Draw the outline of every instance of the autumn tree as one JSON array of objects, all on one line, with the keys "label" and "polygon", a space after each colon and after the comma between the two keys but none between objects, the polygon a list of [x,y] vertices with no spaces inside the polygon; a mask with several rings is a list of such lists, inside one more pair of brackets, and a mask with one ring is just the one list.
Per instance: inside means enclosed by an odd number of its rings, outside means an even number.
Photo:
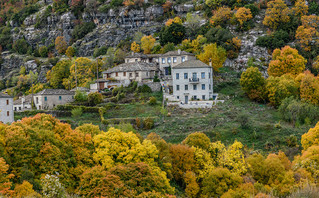
[{"label": "autumn tree", "polygon": [[180,17],[176,16],[178,17],[173,18],[175,19],[170,19],[166,21],[165,25],[168,26],[169,26],[174,23],[182,25],[182,21]]},{"label": "autumn tree", "polygon": [[20,198],[27,197],[39,197],[39,198],[41,197],[40,194],[39,194],[33,190],[33,185],[31,184],[27,181],[23,181],[23,183],[21,184],[17,184],[14,189],[14,197]]},{"label": "autumn tree", "polygon": [[191,45],[191,52],[195,54],[199,54],[201,52],[202,48],[202,47],[207,41],[207,40],[204,36],[200,35],[198,35],[196,39],[192,40]]},{"label": "autumn tree", "polygon": [[66,51],[66,53],[65,53],[68,58],[71,59],[75,54],[75,49],[71,46],[69,46]]},{"label": "autumn tree", "polygon": [[196,198],[198,194],[200,191],[200,187],[196,180],[196,176],[193,172],[189,171],[187,171],[185,175],[185,177],[184,179],[186,184],[186,188],[185,191],[188,197],[192,198]]},{"label": "autumn tree", "polygon": [[232,17],[232,12],[230,8],[224,6],[219,8],[215,11],[213,11],[213,15],[210,20],[210,22],[213,26],[224,25],[226,24],[228,20]]},{"label": "autumn tree", "polygon": [[300,55],[297,50],[288,46],[283,47],[280,51],[280,49],[276,49],[273,51],[272,58],[267,71],[270,76],[280,76],[284,74],[291,73],[289,74],[297,75],[302,72],[304,71],[306,62],[307,62],[305,58]]},{"label": "autumn tree", "polygon": [[209,7],[215,9],[213,8],[218,8],[220,5],[222,1],[223,0],[205,0],[205,4]]},{"label": "autumn tree", "polygon": [[56,65],[52,67],[52,69],[48,71],[46,77],[50,84],[54,89],[63,88],[63,87],[62,83],[64,78],[68,78],[70,74],[70,70],[71,64],[72,64],[70,60],[61,60],[63,61],[59,61]]},{"label": "autumn tree", "polygon": [[298,96],[298,85],[294,80],[294,79],[291,75],[287,74],[280,77],[276,77],[270,76],[266,81],[266,93],[269,101],[272,106],[278,107],[281,103],[282,100],[291,96]]},{"label": "autumn tree", "polygon": [[202,183],[202,193],[203,197],[218,197],[222,195],[230,189],[235,189],[241,182],[242,184],[242,178],[239,176],[235,174],[230,172],[227,168],[216,168],[207,174]]},{"label": "autumn tree", "polygon": [[136,43],[136,42],[132,42],[134,43],[131,43],[131,51],[136,52],[136,53],[140,52],[140,48],[139,44]]},{"label": "autumn tree", "polygon": [[170,11],[172,7],[173,3],[168,0],[161,6],[163,7],[163,11],[166,13]]},{"label": "autumn tree", "polygon": [[159,36],[160,38],[160,44],[163,46],[168,43],[173,43],[176,45],[180,43],[181,43],[185,36],[186,32],[186,30],[184,26],[180,24],[176,23],[173,23],[169,26],[167,26],[163,27],[161,31]]},{"label": "autumn tree", "polygon": [[289,9],[286,4],[283,0],[274,0],[268,2],[267,5],[266,15],[263,21],[263,24],[271,28],[272,29],[277,29],[277,28],[280,24],[289,22],[290,18],[288,14],[289,14]]},{"label": "autumn tree", "polygon": [[9,174],[8,169],[9,171],[9,166],[3,158],[1,156],[0,161],[0,195],[6,195],[10,196],[10,195],[12,192],[11,188],[12,182],[11,183],[10,179],[15,176],[13,174]]},{"label": "autumn tree", "polygon": [[317,105],[319,104],[319,81],[318,77],[316,77],[309,71],[305,71],[305,72],[300,74],[296,77],[296,81],[299,83],[300,87],[299,86],[300,92],[300,98],[304,100],[314,104]]},{"label": "autumn tree", "polygon": [[297,31],[296,32],[296,37],[297,41],[300,45],[305,51],[310,51],[314,49],[319,46],[319,16],[312,15],[310,16],[303,16],[301,17],[302,25],[298,27]]},{"label": "autumn tree", "polygon": [[249,8],[248,8],[243,7],[239,8],[235,14],[236,19],[237,19],[240,24],[240,26],[243,26],[244,22],[248,21],[249,20],[253,18],[251,17],[253,17],[251,12]]},{"label": "autumn tree", "polygon": [[146,54],[150,54],[152,49],[154,46],[156,40],[150,35],[148,36],[146,36],[142,37],[141,42],[141,47],[143,50],[145,55]]},{"label": "autumn tree", "polygon": [[295,3],[294,8],[293,6],[292,10],[295,16],[300,17],[301,17],[307,14],[308,12],[308,6],[305,1],[306,0],[297,0]]},{"label": "autumn tree", "polygon": [[183,140],[182,144],[185,144],[191,147],[193,146],[196,147],[206,150],[209,150],[210,146],[210,139],[204,133],[198,132],[196,132],[189,135]]},{"label": "autumn tree", "polygon": [[60,54],[64,54],[66,52],[67,48],[67,42],[65,41],[63,36],[58,36],[55,40],[55,48],[58,52]]},{"label": "autumn tree", "polygon": [[219,71],[219,68],[221,68],[226,59],[226,50],[219,46],[218,47],[216,43],[212,43],[205,46],[204,47],[203,52],[198,55],[197,58],[203,62],[207,64],[210,64],[210,61],[212,64],[212,68],[213,66],[214,71]]},{"label": "autumn tree", "polygon": [[242,89],[247,95],[250,99],[260,101],[264,99],[265,99],[264,93],[265,89],[265,79],[257,67],[249,67],[246,71],[242,73],[240,81],[240,84]]},{"label": "autumn tree", "polygon": [[306,150],[310,147],[316,145],[314,146],[319,146],[319,121],[314,128],[310,128],[308,132],[302,135],[301,139],[301,143],[304,150]]}]

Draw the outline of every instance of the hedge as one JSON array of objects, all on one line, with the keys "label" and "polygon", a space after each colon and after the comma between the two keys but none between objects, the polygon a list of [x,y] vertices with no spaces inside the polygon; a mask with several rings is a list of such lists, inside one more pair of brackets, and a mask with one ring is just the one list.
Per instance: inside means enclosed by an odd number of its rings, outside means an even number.
[{"label": "hedge", "polygon": [[99,113],[99,107],[89,107],[85,106],[69,105],[57,105],[56,110],[65,111],[71,111],[75,108],[82,108],[84,114],[85,113]]}]

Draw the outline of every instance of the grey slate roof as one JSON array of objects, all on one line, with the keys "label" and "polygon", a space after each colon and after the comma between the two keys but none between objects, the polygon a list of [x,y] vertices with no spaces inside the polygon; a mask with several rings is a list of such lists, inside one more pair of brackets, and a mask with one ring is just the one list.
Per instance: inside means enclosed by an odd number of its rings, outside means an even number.
[{"label": "grey slate roof", "polygon": [[128,72],[145,71],[156,71],[160,69],[155,65],[157,64],[142,62],[131,62],[129,63],[124,63],[114,67],[102,72],[102,73],[106,73],[123,72]]},{"label": "grey slate roof", "polygon": [[185,55],[189,55],[196,56],[194,54],[184,51],[180,51],[180,53],[179,53],[178,49],[177,51],[170,51],[162,55],[166,57],[167,56],[176,56]]},{"label": "grey slate roof", "polygon": [[13,97],[7,94],[0,92],[0,98],[13,98]]},{"label": "grey slate roof", "polygon": [[140,53],[130,53],[130,54],[125,57],[128,58],[148,58],[148,56],[144,54]]},{"label": "grey slate roof", "polygon": [[[25,99],[24,103],[27,104],[31,104],[31,102],[32,94],[28,95],[23,98]],[[20,97],[20,98],[16,100],[13,102],[15,106],[16,105],[21,105],[22,103],[22,97]]]},{"label": "grey slate roof", "polygon": [[74,92],[72,91],[67,90],[63,89],[45,89],[36,94],[37,95],[74,95]]},{"label": "grey slate roof", "polygon": [[212,67],[208,65],[199,60],[188,60],[190,61],[186,61],[177,65],[173,67],[173,69],[188,68],[210,68]]}]

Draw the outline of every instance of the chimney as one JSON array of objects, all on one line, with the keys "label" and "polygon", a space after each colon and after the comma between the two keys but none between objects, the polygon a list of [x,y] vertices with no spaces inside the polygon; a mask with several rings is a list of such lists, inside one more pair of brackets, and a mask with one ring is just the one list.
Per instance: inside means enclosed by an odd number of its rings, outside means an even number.
[{"label": "chimney", "polygon": [[181,53],[181,49],[178,49],[178,55],[182,54]]},{"label": "chimney", "polygon": [[209,66],[213,67],[212,66],[212,61],[213,60],[209,59]]}]

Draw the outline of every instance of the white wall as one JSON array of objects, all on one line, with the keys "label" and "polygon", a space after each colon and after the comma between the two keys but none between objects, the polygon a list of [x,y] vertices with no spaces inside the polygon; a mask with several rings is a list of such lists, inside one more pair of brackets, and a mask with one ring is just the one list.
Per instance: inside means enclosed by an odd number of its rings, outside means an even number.
[{"label": "white wall", "polygon": [[[14,120],[13,103],[13,98],[0,98],[0,121],[4,123],[12,123]],[[7,99],[9,103],[7,105]]]},{"label": "white wall", "polygon": [[[184,68],[182,69],[173,69],[172,71],[173,85],[173,94],[176,99],[182,101],[184,104],[185,100],[185,96],[188,96],[188,100],[191,101],[192,97],[196,96],[198,98],[196,99],[204,100],[208,100],[212,98],[213,92],[213,85],[212,68]],[[189,79],[193,77],[193,73],[197,73],[197,78],[200,80],[196,83],[189,82]],[[187,79],[184,79],[184,73],[187,73],[188,75]],[[205,74],[205,78],[202,78],[201,73],[204,72]],[[177,73],[179,74],[179,79],[175,78]],[[203,84],[205,85],[205,90],[201,89]],[[185,85],[188,85],[188,90],[185,90]],[[193,85],[196,85],[197,89],[195,91]],[[177,85],[179,85],[179,90],[177,90]],[[202,99],[204,95],[205,99]]]},{"label": "white wall", "polygon": [[[35,105],[38,110],[41,109],[52,109],[58,105],[61,105],[69,103],[74,101],[74,95],[38,95],[34,96],[34,101]],[[59,96],[61,96],[61,101],[59,97]],[[47,97],[47,100],[45,100],[45,97]]]},{"label": "white wall", "polygon": [[[167,56],[163,57],[165,56],[159,58],[159,60],[160,70],[164,71],[164,67],[169,67],[169,66],[173,67],[183,62],[185,62],[191,60],[195,60],[196,58],[195,56],[185,55],[178,55],[176,56]],[[183,61],[182,62],[182,57],[185,57],[185,60]],[[171,60],[171,61],[169,64],[168,61],[169,57]],[[176,58],[176,62],[172,61],[175,59],[173,58]],[[163,58],[165,61],[165,63],[163,63]]]}]

